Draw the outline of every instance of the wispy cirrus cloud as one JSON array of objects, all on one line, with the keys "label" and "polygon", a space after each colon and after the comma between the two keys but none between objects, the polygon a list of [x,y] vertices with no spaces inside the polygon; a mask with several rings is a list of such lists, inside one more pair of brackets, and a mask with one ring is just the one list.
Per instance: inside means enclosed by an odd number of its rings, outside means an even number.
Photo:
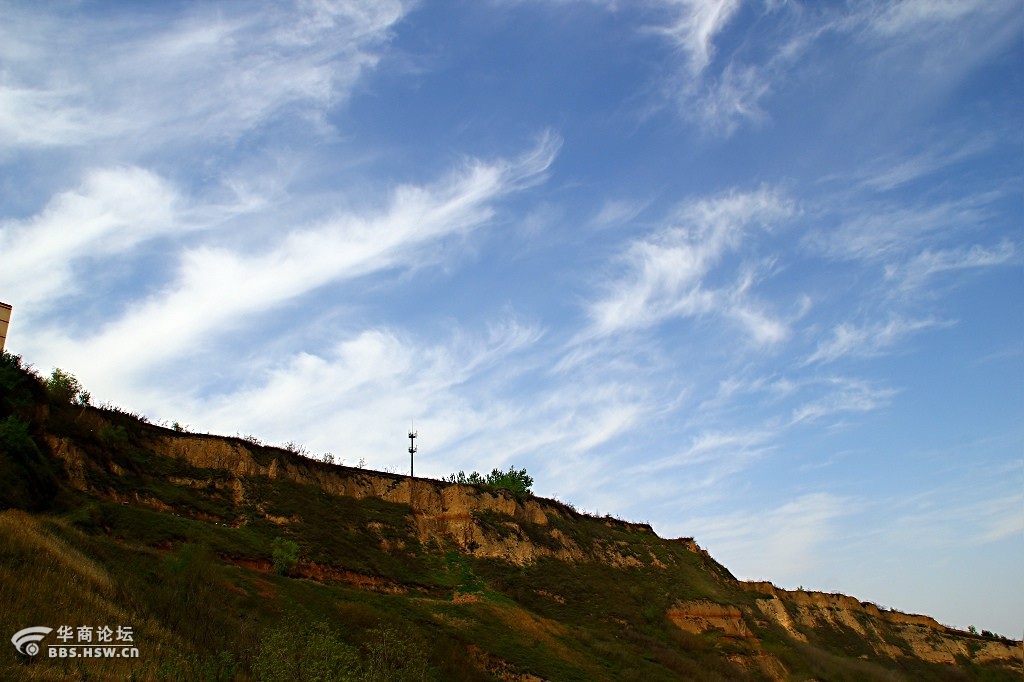
[{"label": "wispy cirrus cloud", "polygon": [[244,187],[235,187],[203,200],[190,197],[171,181],[147,169],[134,165],[87,169],[78,187],[57,192],[37,214],[23,219],[0,220],[0,246],[8,259],[0,275],[0,286],[10,298],[38,313],[99,283],[93,277],[81,276],[82,272],[117,272],[117,267],[104,268],[147,248],[150,243],[162,240],[178,245],[194,234],[215,230],[238,217],[251,214],[265,207],[267,202],[261,194],[247,192]]},{"label": "wispy cirrus cloud", "polygon": [[72,269],[76,262],[109,258],[131,251],[142,242],[193,227],[181,214],[183,201],[175,187],[152,172],[135,167],[90,170],[78,188],[58,193],[39,214],[29,219],[0,222],[0,247],[5,255],[5,265],[0,274],[0,288],[11,298],[22,304],[35,307],[71,293],[82,285],[74,279]]},{"label": "wispy cirrus cloud", "polygon": [[684,205],[667,225],[648,237],[629,242],[621,256],[625,272],[607,282],[605,295],[588,306],[594,334],[602,336],[628,330],[647,328],[671,317],[693,317],[711,314],[722,314],[739,319],[759,341],[769,342],[780,337],[783,332],[762,313],[747,303],[749,282],[745,282],[743,273],[734,274],[733,286],[720,287],[706,281],[726,256],[740,250],[750,231],[769,227],[793,213],[793,204],[776,190],[763,189],[752,192],[734,192]]},{"label": "wispy cirrus cloud", "polygon": [[698,76],[710,65],[714,52],[714,38],[723,30],[739,9],[741,4],[739,0],[657,0],[656,5],[661,5],[670,15],[668,21],[656,30],[670,39],[685,56],[687,70],[692,77]]},{"label": "wispy cirrus cloud", "polygon": [[[96,349],[129,345],[134,349],[129,358],[106,354],[111,366],[134,372],[185,352],[191,342],[237,325],[331,282],[346,281],[380,271],[410,265],[427,245],[449,236],[465,234],[485,224],[493,215],[493,203],[507,194],[539,181],[557,153],[559,138],[546,134],[536,146],[516,159],[487,162],[471,160],[436,183],[425,186],[407,185],[396,188],[384,205],[363,213],[340,212],[310,225],[287,228],[279,238],[260,251],[205,244],[183,249],[177,256],[177,272],[163,290],[134,305],[124,315],[101,326],[95,335],[71,342],[54,338],[48,344],[54,357],[75,358],[78,354],[93,355]],[[36,249],[49,255],[53,236],[72,225],[52,220],[51,232],[26,232],[22,249],[29,253]],[[65,259],[82,258],[82,254],[58,249]],[[120,210],[129,211],[138,197],[132,194]],[[136,243],[146,235],[133,233]]]},{"label": "wispy cirrus cloud", "polygon": [[999,15],[1014,7],[1014,3],[996,0],[905,0],[898,3],[881,2],[868,5],[865,9],[865,19],[872,30],[884,36],[903,34],[936,25],[949,25],[977,15]]},{"label": "wispy cirrus cloud", "polygon": [[629,222],[641,213],[646,207],[646,202],[631,200],[607,200],[590,221],[590,225],[597,228],[616,227]]},{"label": "wispy cirrus cloud", "polygon": [[771,91],[771,76],[762,67],[747,63],[729,54],[720,68],[713,67],[716,52],[715,39],[737,15],[743,4],[737,0],[659,0],[655,4],[661,6],[670,16],[658,30],[683,55],[683,64],[679,72],[670,77],[664,86],[666,97],[672,101],[683,118],[694,122],[703,130],[717,136],[730,137],[742,124],[763,122],[768,117],[760,103]]},{"label": "wispy cirrus cloud", "polygon": [[[429,340],[386,327],[357,329],[319,353],[299,352],[258,368],[244,385],[235,390],[193,397],[188,409],[204,427],[216,430],[246,429],[276,443],[296,439],[298,434],[315,434],[315,438],[303,442],[312,451],[330,451],[352,463],[364,458],[373,467],[405,470],[407,460],[393,444],[402,440],[402,430],[413,418],[424,435],[424,453],[432,453],[419,470],[437,476],[466,464],[460,443],[474,442],[491,430],[498,434],[514,431],[519,423],[516,413],[492,387],[494,368],[531,349],[543,332],[511,318],[498,322],[505,331],[501,334],[472,335],[460,328],[446,338]],[[497,457],[487,463],[499,466]],[[302,410],[287,409],[302,404]]]},{"label": "wispy cirrus cloud", "polygon": [[[123,140],[144,149],[173,138],[177,145],[199,141],[228,141],[281,114],[309,117],[315,124],[324,110],[344,100],[364,70],[375,67],[380,49],[411,3],[392,0],[368,3],[300,2],[295,9],[272,4],[256,15],[230,3],[196,8],[168,23],[160,14],[128,13],[99,19],[56,13],[47,16],[8,7],[0,34],[0,56],[12,69],[0,91],[0,149],[73,146],[99,141]],[[99,34],[106,38],[100,44],[92,42]]]},{"label": "wispy cirrus cloud", "polygon": [[904,293],[923,290],[929,281],[940,274],[964,270],[986,268],[1019,263],[1016,246],[1010,240],[1004,240],[992,247],[977,245],[944,249],[926,249],[902,263],[888,265],[885,270],[885,279],[896,283],[898,292]]},{"label": "wispy cirrus cloud", "polygon": [[[648,474],[669,469],[680,469],[712,463],[716,479],[735,472],[748,464],[751,459],[758,457],[771,450],[777,433],[766,429],[745,431],[704,431],[692,437],[688,446],[678,452],[662,458],[645,462],[629,468],[626,474]],[[701,485],[708,485],[710,481],[704,480]]]},{"label": "wispy cirrus cloud", "polygon": [[871,163],[860,175],[859,184],[868,191],[883,192],[901,188],[911,183],[943,171],[990,151],[997,143],[997,139],[990,135],[980,135],[970,136],[965,134],[944,140],[929,140],[925,149],[901,150],[885,156]]},{"label": "wispy cirrus cloud", "polygon": [[763,579],[769,576],[778,584],[795,586],[815,567],[825,562],[830,550],[842,537],[842,523],[844,518],[856,513],[859,505],[856,500],[826,492],[815,492],[802,495],[773,508],[762,509],[757,513],[724,514],[714,517],[695,517],[687,520],[686,527],[695,530],[704,545],[742,579]]},{"label": "wispy cirrus cloud", "polygon": [[955,499],[950,490],[936,489],[919,494],[909,501],[893,502],[893,522],[883,535],[891,543],[931,549],[950,549],[965,545],[978,546],[1007,540],[1024,535],[1024,511],[1020,506],[1020,495],[1004,490],[990,490],[995,496],[985,498]]},{"label": "wispy cirrus cloud", "polygon": [[807,237],[809,243],[835,258],[877,261],[903,257],[920,249],[925,245],[944,238],[950,233],[981,224],[988,215],[986,208],[989,197],[968,197],[963,199],[945,201],[932,205],[913,206],[904,204],[897,206],[877,206],[867,203],[859,208],[859,214],[845,221],[839,228],[828,233],[818,232]]},{"label": "wispy cirrus cloud", "polygon": [[952,322],[931,318],[915,320],[893,317],[887,321],[858,325],[843,322],[834,328],[831,338],[823,339],[815,350],[805,362],[806,364],[827,363],[846,357],[870,357],[878,355],[912,335],[923,330],[951,326]]},{"label": "wispy cirrus cloud", "polygon": [[832,377],[822,381],[826,388],[825,394],[802,404],[793,410],[790,423],[794,425],[816,421],[833,415],[873,411],[887,405],[892,397],[898,393],[896,389],[880,387],[861,379],[842,377]]},{"label": "wispy cirrus cloud", "polygon": [[726,66],[718,77],[708,81],[695,98],[692,116],[696,116],[703,129],[727,138],[738,130],[741,125],[763,123],[768,117],[760,102],[771,92],[771,79],[762,69],[754,66],[733,63]]}]

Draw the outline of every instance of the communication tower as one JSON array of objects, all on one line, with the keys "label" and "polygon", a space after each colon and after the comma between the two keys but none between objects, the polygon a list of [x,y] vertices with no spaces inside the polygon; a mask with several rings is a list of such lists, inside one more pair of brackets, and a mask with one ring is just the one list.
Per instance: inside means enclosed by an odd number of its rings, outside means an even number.
[{"label": "communication tower", "polygon": [[417,451],[417,448],[415,444],[415,440],[419,434],[411,428],[408,434],[410,441],[410,445],[408,449],[410,456],[410,477],[414,477],[414,455]]}]

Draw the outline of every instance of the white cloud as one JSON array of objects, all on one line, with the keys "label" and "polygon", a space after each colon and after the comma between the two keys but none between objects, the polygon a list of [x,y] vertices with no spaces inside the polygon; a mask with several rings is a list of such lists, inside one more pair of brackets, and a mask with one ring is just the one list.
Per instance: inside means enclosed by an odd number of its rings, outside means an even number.
[{"label": "white cloud", "polygon": [[7,64],[7,77],[0,94],[0,148],[75,146],[99,140],[118,140],[127,148],[145,149],[157,145],[233,140],[255,127],[286,112],[317,118],[323,110],[344,101],[364,70],[374,67],[395,23],[405,14],[405,3],[395,0],[383,2],[301,2],[295,7],[269,4],[252,13],[235,4],[196,8],[181,16],[121,13],[110,7],[103,17],[52,14],[44,16],[9,10],[0,33],[0,56]]},{"label": "white cloud", "polygon": [[[706,431],[692,437],[689,446],[676,453],[634,466],[626,471],[630,474],[649,474],[670,469],[677,469],[710,463],[714,479],[719,479],[726,475],[734,473],[746,465],[750,460],[760,456],[771,448],[771,442],[777,434],[767,430],[729,432],[719,431]],[[705,479],[700,485],[706,485],[709,481]]]},{"label": "white cloud", "polygon": [[992,135],[976,135],[972,137],[955,137],[943,140],[930,140],[925,151],[887,155],[869,166],[862,174],[861,185],[870,190],[887,191],[902,187],[910,183],[956,165],[990,151],[998,144],[998,140]]},{"label": "white cloud", "polygon": [[[545,381],[544,366],[553,346],[543,344],[543,330],[506,315],[479,333],[459,326],[441,340],[431,340],[384,326],[356,330],[320,353],[298,352],[278,361],[259,360],[251,368],[251,375],[240,388],[162,403],[156,407],[164,418],[186,420],[195,427],[224,432],[252,432],[272,442],[298,441],[314,452],[330,451],[352,463],[363,457],[373,467],[405,471],[404,430],[413,418],[421,435],[417,472],[437,477],[452,471],[526,465],[538,481],[542,494],[591,495],[594,481],[608,476],[613,467],[598,465],[609,457],[601,452],[615,439],[645,421],[653,408],[641,388],[620,382],[614,374],[589,373],[584,382]],[[535,384],[527,401],[517,394],[516,385],[525,380]]]},{"label": "white cloud", "polygon": [[650,327],[670,317],[690,317],[722,312],[740,319],[756,338],[767,343],[785,335],[760,312],[743,303],[745,287],[741,285],[731,292],[707,286],[705,280],[726,255],[740,249],[754,226],[767,227],[790,215],[793,210],[790,202],[771,189],[745,193],[732,193],[690,203],[684,206],[670,224],[649,237],[630,242],[622,257],[626,271],[624,275],[612,279],[605,287],[607,295],[590,305],[589,313],[593,323],[593,333],[602,336],[628,330]]},{"label": "white cloud", "polygon": [[886,322],[859,326],[843,323],[834,328],[832,338],[821,341],[812,355],[806,360],[806,364],[827,363],[847,356],[868,357],[878,355],[908,336],[929,328],[949,326],[950,323],[935,319],[910,320],[897,317],[893,317]]},{"label": "white cloud", "polygon": [[686,54],[687,67],[691,76],[696,76],[703,72],[712,61],[714,50],[713,42],[715,37],[729,22],[740,7],[740,0],[659,0],[659,3],[674,15],[668,24],[658,30],[669,38]]},{"label": "white cloud", "polygon": [[978,196],[962,199],[945,201],[925,206],[898,205],[873,208],[869,205],[859,209],[860,213],[830,233],[820,231],[808,237],[808,243],[834,258],[870,261],[886,261],[903,258],[910,252],[918,251],[924,245],[944,238],[951,234],[962,234],[965,230],[981,225],[989,215],[987,205],[993,196]]},{"label": "white cloud", "polygon": [[828,561],[830,547],[840,537],[837,521],[857,510],[853,500],[825,492],[816,492],[802,495],[772,509],[690,519],[685,525],[688,534],[696,535],[700,543],[742,579],[764,579],[768,577],[781,585],[802,582]]},{"label": "white cloud", "polygon": [[686,93],[680,99],[679,107],[684,116],[695,118],[705,130],[727,137],[731,136],[744,123],[758,124],[766,120],[768,116],[759,103],[771,92],[771,82],[762,69],[752,66],[744,66],[730,63],[717,79],[710,80],[699,94]]},{"label": "white cloud", "polygon": [[662,30],[685,55],[685,67],[682,72],[670,78],[665,87],[667,98],[674,102],[681,118],[697,123],[703,131],[729,138],[742,124],[759,124],[768,118],[760,103],[771,91],[771,77],[768,72],[775,69],[770,63],[769,69],[744,63],[732,57],[727,60],[724,67],[716,70],[711,68],[714,55],[714,40],[739,10],[741,3],[737,0],[664,0],[666,6],[678,13]]},{"label": "white cloud", "polygon": [[39,307],[81,289],[86,284],[74,277],[73,267],[76,262],[107,259],[130,251],[144,241],[188,229],[189,225],[181,220],[181,199],[173,186],[151,172],[136,166],[91,170],[78,188],[57,194],[39,214],[27,220],[0,222],[0,249],[4,254],[4,267],[0,273],[0,287],[8,298],[22,306]]},{"label": "white cloud", "polygon": [[[464,167],[431,186],[402,186],[395,189],[387,205],[365,214],[341,213],[310,227],[293,229],[259,254],[206,244],[181,252],[175,281],[162,291],[134,305],[124,316],[101,326],[95,336],[71,340],[36,329],[47,355],[73,363],[79,355],[93,358],[94,371],[101,376],[124,371],[136,372],[187,351],[191,343],[231,329],[327,283],[348,280],[395,267],[410,266],[424,247],[444,237],[466,233],[486,223],[493,213],[492,203],[504,195],[540,180],[559,147],[557,138],[546,134],[535,147],[517,159],[492,162],[467,161]],[[23,247],[45,259],[50,248],[65,253],[52,239]],[[62,212],[60,222],[50,221],[54,235],[75,227]]]},{"label": "white cloud", "polygon": [[1015,4],[994,0],[902,0],[898,2],[883,2],[876,5],[870,20],[870,27],[881,35],[890,36],[921,30],[929,25],[958,22],[973,14],[1002,11]]},{"label": "white cloud", "polygon": [[624,200],[606,200],[596,215],[590,221],[590,225],[597,228],[612,227],[618,227],[631,221],[644,210],[646,204],[640,201]]},{"label": "white cloud", "polygon": [[916,551],[925,550],[953,551],[965,547],[977,547],[1020,537],[1024,530],[1024,498],[1019,490],[1014,490],[1013,480],[1019,480],[1022,464],[1018,461],[1014,467],[1004,467],[1002,480],[998,479],[999,472],[981,472],[962,469],[956,475],[972,482],[970,487],[944,486],[924,490],[898,499],[882,500],[877,503],[891,521],[878,531],[878,537],[889,546]]},{"label": "white cloud", "polygon": [[953,271],[1006,265],[1019,262],[1014,244],[1007,239],[991,249],[978,245],[949,249],[925,250],[902,264],[887,266],[885,274],[887,280],[897,282],[897,291],[906,292],[922,290],[931,279],[940,274]]},{"label": "white cloud", "polygon": [[[214,431],[248,430],[272,442],[297,441],[313,452],[331,451],[351,464],[364,457],[372,467],[405,470],[408,457],[403,455],[404,430],[413,419],[422,435],[420,472],[438,476],[462,465],[459,443],[487,436],[490,429],[502,434],[516,429],[508,423],[516,415],[499,396],[482,387],[492,386],[488,374],[496,366],[531,348],[541,336],[538,329],[523,326],[513,320],[505,320],[497,324],[511,333],[507,336],[469,336],[460,331],[436,344],[386,328],[367,328],[349,335],[319,354],[299,352],[254,373],[245,386],[237,390],[195,397],[186,403],[192,422]],[[159,406],[164,410],[183,409],[180,404]],[[499,462],[492,455],[487,463],[496,466]]]},{"label": "white cloud", "polygon": [[819,420],[836,414],[871,411],[886,406],[897,391],[893,389],[875,387],[864,380],[835,377],[824,382],[831,389],[823,396],[803,404],[794,410],[792,414],[791,425]]}]

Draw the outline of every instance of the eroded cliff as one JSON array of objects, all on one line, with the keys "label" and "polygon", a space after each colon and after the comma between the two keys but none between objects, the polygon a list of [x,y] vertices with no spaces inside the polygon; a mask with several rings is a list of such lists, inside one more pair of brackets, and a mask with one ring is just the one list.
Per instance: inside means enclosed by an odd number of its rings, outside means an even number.
[{"label": "eroded cliff", "polygon": [[[1009,670],[1024,664],[1022,643],[979,637],[943,626],[930,617],[892,612],[844,595],[782,590],[767,582],[739,582],[692,539],[662,540],[646,524],[632,524],[610,518],[585,518],[559,502],[504,491],[328,464],[241,439],[179,433],[151,427],[140,444],[150,455],[183,463],[187,471],[165,476],[165,482],[175,487],[214,492],[235,509],[232,525],[247,524],[257,518],[281,527],[301,527],[309,521],[301,512],[279,513],[261,498],[262,482],[288,481],[330,496],[363,500],[374,498],[405,507],[417,542],[424,546],[451,547],[468,556],[499,561],[525,568],[550,560],[572,565],[598,564],[622,571],[622,581],[645,580],[643,571],[664,571],[681,561],[680,547],[703,572],[703,597],[692,599],[693,586],[669,587],[664,597],[670,603],[660,614],[683,633],[731,642],[727,659],[756,677],[775,680],[790,679],[788,663],[763,644],[768,632],[781,632],[798,646],[828,647],[863,660],[916,660],[947,666],[993,664]],[[125,491],[109,482],[128,473],[123,464],[90,456],[69,438],[50,435],[46,438],[50,451],[63,462],[68,482],[74,487],[128,504],[178,513],[172,504],[140,487]],[[328,562],[304,561],[294,575],[324,582],[339,582],[384,593],[401,594],[416,590],[389,578],[332,566]],[[370,522],[362,529],[386,551],[398,554],[407,541],[382,534],[380,524]],[[621,530],[644,539],[641,543],[576,531],[584,522]],[[537,598],[569,608],[573,605],[568,591],[536,590]],[[479,604],[479,594],[454,591],[454,603]],[[208,511],[189,510],[189,516],[216,523],[227,520]],[[269,563],[240,558],[239,564],[269,571]],[[105,428],[101,417],[93,414],[94,430]]]}]

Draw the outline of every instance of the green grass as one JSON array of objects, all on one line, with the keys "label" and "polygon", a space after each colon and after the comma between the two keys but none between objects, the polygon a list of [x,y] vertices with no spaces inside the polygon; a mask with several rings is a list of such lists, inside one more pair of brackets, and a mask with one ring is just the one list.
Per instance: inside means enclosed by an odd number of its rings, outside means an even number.
[{"label": "green grass", "polygon": [[[158,454],[161,439],[182,436],[115,408],[100,409],[51,402],[37,379],[6,354],[0,360],[0,550],[0,632],[11,633],[30,625],[132,625],[143,657],[137,660],[74,661],[24,658],[9,646],[0,648],[0,679],[58,680],[71,679],[207,680],[252,679],[262,652],[276,646],[289,651],[306,645],[289,639],[281,623],[302,622],[312,651],[355,654],[361,675],[390,664],[400,678],[402,661],[419,661],[415,679],[482,680],[529,674],[552,680],[764,680],[755,658],[765,652],[783,663],[795,679],[862,680],[1020,679],[1019,672],[962,661],[955,667],[878,657],[862,636],[845,627],[816,627],[808,643],[795,642],[779,625],[761,622],[754,602],[764,596],[740,589],[726,568],[681,543],[659,539],[647,528],[611,518],[582,515],[557,502],[545,501],[549,524],[538,524],[486,509],[474,513],[475,524],[489,536],[554,551],[564,548],[555,531],[582,550],[579,562],[542,558],[524,566],[474,556],[440,535],[421,542],[410,506],[373,498],[343,497],[290,480],[235,476]],[[739,606],[757,641],[680,631],[665,615],[676,602],[700,599]],[[225,439],[246,448],[262,467],[276,460],[312,471],[329,467],[249,440]],[[77,490],[47,445],[55,438],[68,454],[82,457],[88,492]],[[299,545],[298,563],[287,577],[272,571],[273,544],[283,539]],[[907,648],[881,624],[884,641]],[[358,476],[371,474],[335,467],[331,471]],[[194,442],[217,437],[188,434]],[[381,644],[398,636],[391,650]]]}]

